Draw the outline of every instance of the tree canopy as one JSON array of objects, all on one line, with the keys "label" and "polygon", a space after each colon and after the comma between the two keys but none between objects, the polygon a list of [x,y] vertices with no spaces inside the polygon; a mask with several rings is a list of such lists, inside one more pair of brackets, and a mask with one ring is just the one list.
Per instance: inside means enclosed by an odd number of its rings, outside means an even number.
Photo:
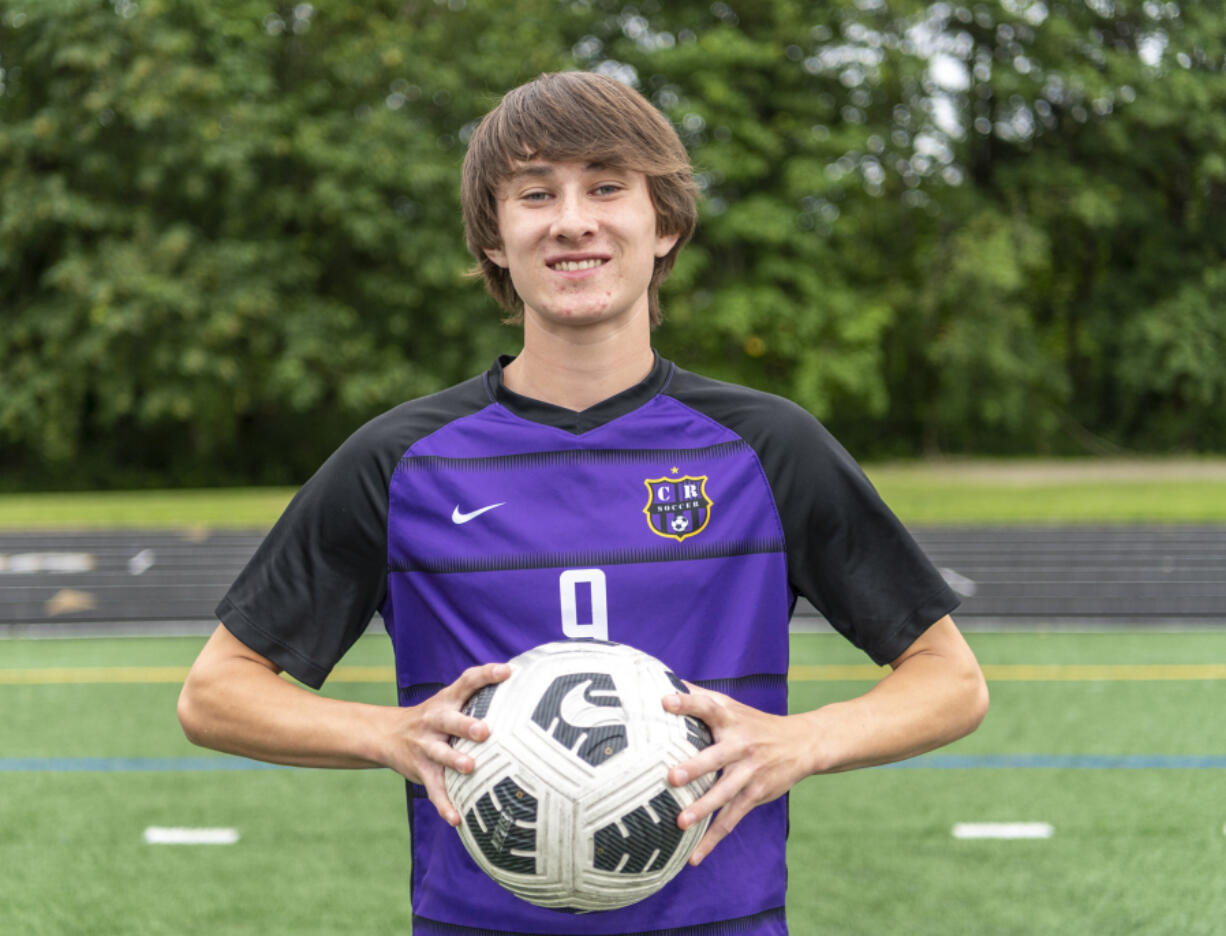
[{"label": "tree canopy", "polygon": [[592,68],[638,86],[674,123],[691,152],[704,196],[699,229],[663,290],[659,349],[689,368],[787,395],[809,408],[862,458],[941,452],[1224,451],[1226,444],[1226,20],[1202,4],[1123,0],[954,2],[612,2],[608,0],[372,0],[316,6],[233,0],[5,0],[0,3],[0,468],[9,486],[299,482],[364,418],[474,374],[520,341],[469,272],[459,213],[459,166],[472,125],[507,89],[544,71]]}]

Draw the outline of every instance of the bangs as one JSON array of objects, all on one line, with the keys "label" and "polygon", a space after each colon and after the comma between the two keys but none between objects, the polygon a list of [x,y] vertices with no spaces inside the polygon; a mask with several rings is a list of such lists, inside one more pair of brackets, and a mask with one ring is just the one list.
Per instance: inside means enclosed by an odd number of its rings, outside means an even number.
[{"label": "bangs", "polygon": [[484,123],[477,145],[486,152],[475,154],[479,162],[488,168],[499,182],[519,163],[537,160],[557,162],[592,162],[642,172],[650,176],[689,171],[689,159],[670,123],[638,93],[612,79],[587,73],[578,72],[550,75],[511,91]]}]

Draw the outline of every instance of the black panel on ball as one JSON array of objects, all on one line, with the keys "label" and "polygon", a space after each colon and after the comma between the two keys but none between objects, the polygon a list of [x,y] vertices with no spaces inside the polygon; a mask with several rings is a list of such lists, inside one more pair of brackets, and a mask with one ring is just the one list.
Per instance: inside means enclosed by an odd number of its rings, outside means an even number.
[{"label": "black panel on ball", "polygon": [[622,709],[612,677],[607,673],[590,672],[565,674],[556,678],[539,700],[531,720],[547,732],[568,751],[573,751],[581,760],[592,766],[598,766],[628,746],[625,722],[612,725],[577,726],[566,721],[562,713],[564,699],[576,688],[588,684],[582,693],[583,701],[591,707]]},{"label": "black panel on ball", "polygon": [[535,857],[512,852],[536,852],[536,830],[519,824],[535,822],[537,818],[538,801],[517,785],[512,778],[507,777],[481,796],[466,817],[467,828],[483,854],[494,866],[509,872],[536,873]]},{"label": "black panel on ball", "polygon": [[627,874],[654,871],[664,867],[675,851],[684,833],[675,823],[681,807],[668,790],[663,790],[650,801],[649,805],[657,818],[653,818],[646,806],[641,806],[621,818],[620,823],[627,831],[623,834],[618,823],[613,823],[597,831],[594,837],[594,865],[598,870],[617,871],[623,856],[630,856],[620,873]]}]

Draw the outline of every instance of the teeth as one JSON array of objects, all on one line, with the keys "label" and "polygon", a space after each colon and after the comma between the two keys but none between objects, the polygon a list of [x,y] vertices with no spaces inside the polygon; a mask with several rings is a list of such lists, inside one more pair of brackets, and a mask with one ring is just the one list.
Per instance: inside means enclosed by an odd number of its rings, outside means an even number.
[{"label": "teeth", "polygon": [[604,261],[599,259],[588,259],[580,261],[564,261],[554,264],[553,268],[557,270],[569,272],[584,270],[593,268],[602,265]]}]

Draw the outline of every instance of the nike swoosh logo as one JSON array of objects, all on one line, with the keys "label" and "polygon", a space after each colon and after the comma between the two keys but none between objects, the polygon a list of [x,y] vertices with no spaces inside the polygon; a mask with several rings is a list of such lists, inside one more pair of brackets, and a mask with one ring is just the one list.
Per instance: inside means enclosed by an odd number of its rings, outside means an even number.
[{"label": "nike swoosh logo", "polygon": [[589,679],[571,688],[561,701],[559,713],[563,721],[576,728],[592,728],[604,725],[623,725],[627,719],[625,711],[621,706],[595,706],[584,697],[591,683]]},{"label": "nike swoosh logo", "polygon": [[505,501],[482,507],[470,512],[464,513],[460,511],[459,505],[456,505],[451,516],[452,522],[458,525],[466,523],[482,514],[501,506],[505,505]]}]

